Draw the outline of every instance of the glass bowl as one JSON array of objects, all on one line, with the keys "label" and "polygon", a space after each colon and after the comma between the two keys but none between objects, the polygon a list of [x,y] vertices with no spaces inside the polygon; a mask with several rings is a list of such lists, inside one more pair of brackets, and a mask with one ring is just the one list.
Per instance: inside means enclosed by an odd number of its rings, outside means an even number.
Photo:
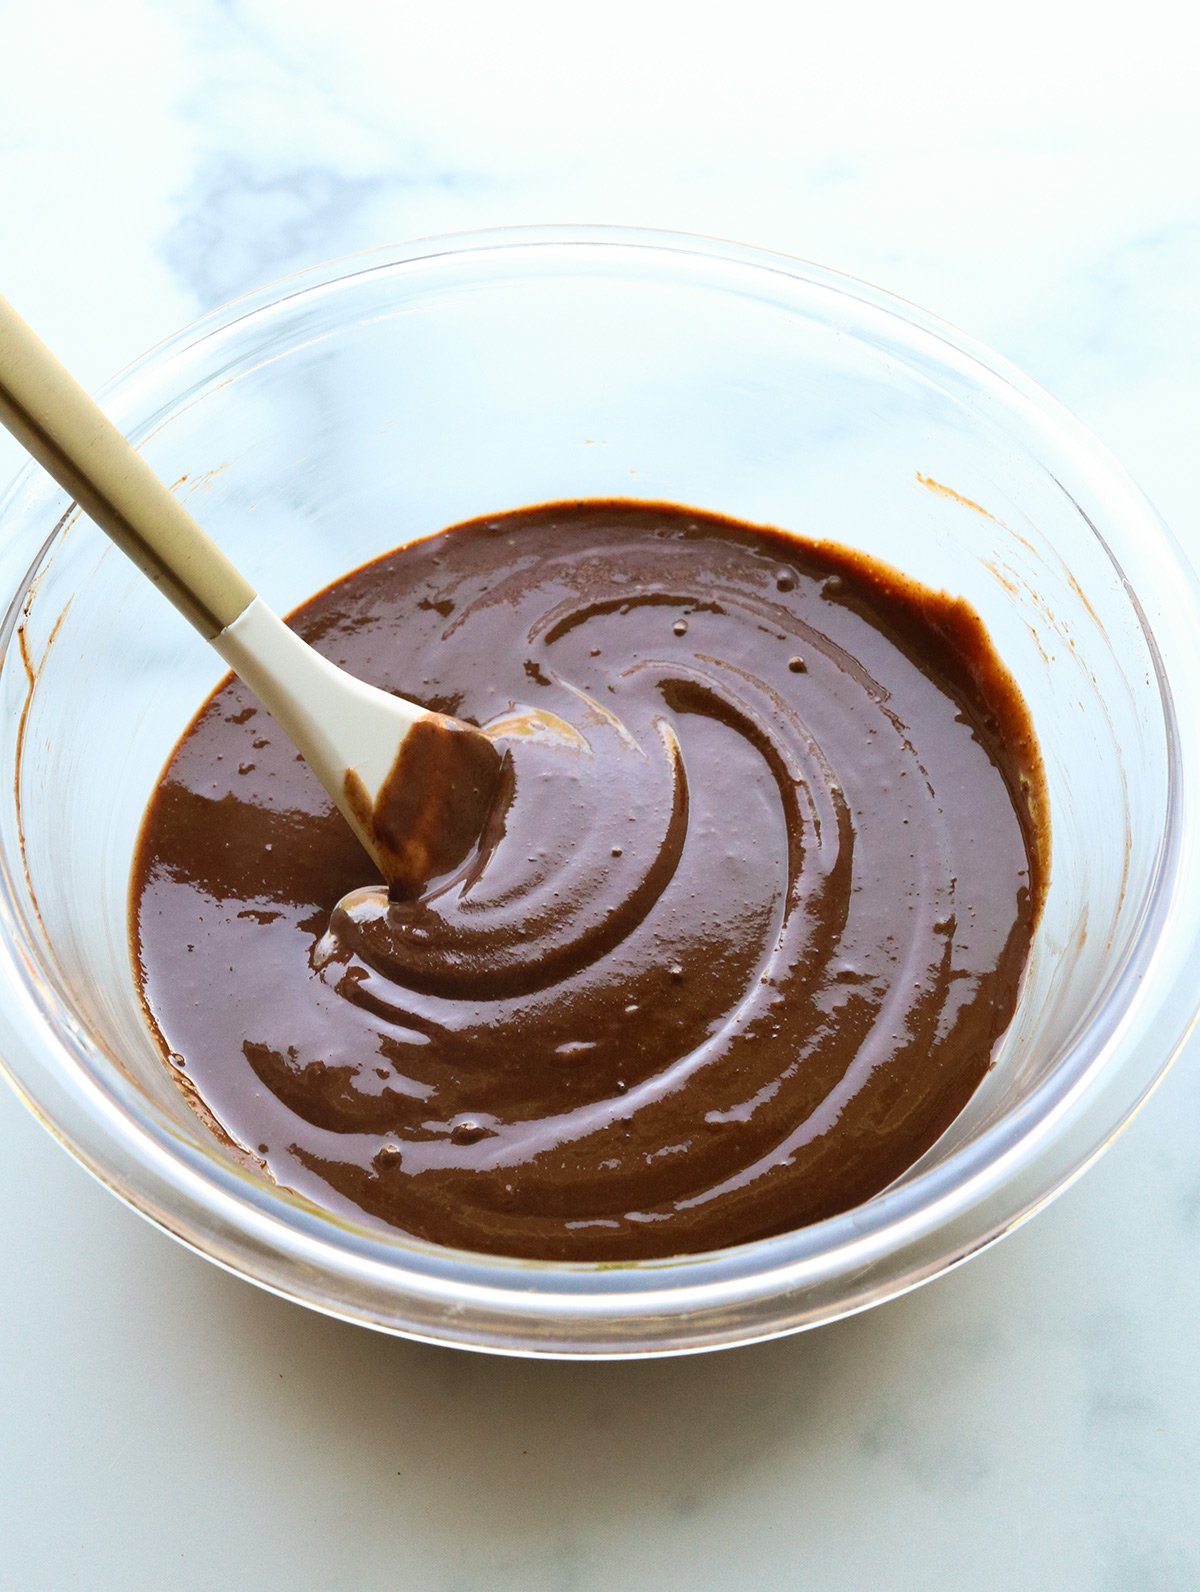
[{"label": "glass bowl", "polygon": [[154,590],[38,470],[26,470],[0,504],[6,611],[0,639],[0,1055],[17,1092],[84,1165],[150,1220],[226,1268],[306,1305],[387,1331],[500,1353],[614,1357],[683,1352],[767,1338],[857,1311],[932,1278],[1008,1231],[1076,1177],[1126,1122],[1181,1046],[1200,1002],[1200,706],[1200,613],[1196,580],[1160,521],[1112,459],[1061,409],[1005,363],[928,315],[856,281],[783,257],[686,237],[601,229],[510,230],[414,244],[319,268],[223,309],[151,352],[106,390],[107,409],[270,600],[284,612],[348,569],[411,538],[472,516],[553,499],[608,495],[672,500],[858,547],[975,605],[1027,699],[1045,754],[1052,826],[1052,878],[1016,1018],[970,1106],[914,1169],[860,1208],[784,1236],[685,1259],[612,1265],[548,1264],[453,1252],[333,1217],[245,1168],[207,1129],[166,1072],[140,1010],[127,943],[128,880],[137,825],[168,752],[222,667]]}]

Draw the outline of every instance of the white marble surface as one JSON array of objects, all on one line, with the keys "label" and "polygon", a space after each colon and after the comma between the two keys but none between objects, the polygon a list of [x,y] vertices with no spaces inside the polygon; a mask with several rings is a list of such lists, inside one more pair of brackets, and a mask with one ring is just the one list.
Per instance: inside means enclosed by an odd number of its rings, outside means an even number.
[{"label": "white marble surface", "polygon": [[[701,1360],[625,1366],[513,1364],[395,1342],[322,1320],[234,1281],[171,1244],[98,1189],[0,1089],[0,1587],[6,1592],[161,1588],[542,1589],[1050,1589],[1054,1592],[1158,1592],[1200,1586],[1200,1052],[1194,1044],[1138,1121],[1077,1188],[998,1249],[913,1297],[806,1337]],[[591,9],[524,0],[385,5],[382,0],[0,1],[0,286],[87,381],[98,384],[143,347],[223,299],[316,259],[421,233],[519,221],[594,220],[685,228],[782,248],[871,278],[953,319],[1027,368],[1109,442],[1200,560],[1195,496],[1200,378],[1200,43],[1194,11],[1149,0],[1135,9],[1030,0],[984,10],[955,3],[815,8],[619,0]],[[4,438],[0,477],[18,463]]]}]

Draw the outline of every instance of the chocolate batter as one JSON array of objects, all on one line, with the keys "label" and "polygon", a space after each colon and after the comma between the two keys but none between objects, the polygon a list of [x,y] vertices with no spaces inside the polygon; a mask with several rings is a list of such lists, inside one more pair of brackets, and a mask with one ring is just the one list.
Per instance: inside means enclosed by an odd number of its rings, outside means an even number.
[{"label": "chocolate batter", "polygon": [[1026,709],[973,611],[858,555],[679,507],[597,501],[551,505],[470,523],[398,550],[315,596],[291,620],[298,632],[350,672],[487,729],[503,757],[497,796],[477,847],[418,899],[390,900],[348,829],[288,742],[235,679],[214,694],[175,750],[147,815],[133,876],[134,949],[142,989],[165,1050],[233,1140],[255,1153],[278,1180],[340,1214],[370,1217],[441,1245],[546,1259],[611,1260],[695,1252],[776,1234],[855,1206],[909,1168],[965,1106],[1011,1017],[1046,879],[1048,846],[1041,768]]}]

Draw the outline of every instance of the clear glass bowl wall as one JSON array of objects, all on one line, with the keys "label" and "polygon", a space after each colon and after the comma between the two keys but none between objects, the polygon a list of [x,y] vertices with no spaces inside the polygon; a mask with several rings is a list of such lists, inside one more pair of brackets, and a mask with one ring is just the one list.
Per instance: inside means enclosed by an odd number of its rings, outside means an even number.
[{"label": "clear glass bowl wall", "polygon": [[218,314],[146,357],[108,390],[109,411],[273,604],[284,612],[339,575],[398,544],[471,516],[553,499],[620,495],[681,502],[861,548],[976,607],[1030,705],[1045,757],[1052,816],[1053,876],[1017,1017],[972,1104],[916,1169],[862,1209],[787,1237],[691,1260],[612,1267],[551,1266],[459,1255],[335,1220],[245,1170],[200,1123],[165,1070],[141,1011],[130,968],[127,915],[130,863],[139,821],[167,754],[222,667],[140,575],[35,471],[23,475],[0,510],[11,608],[0,640],[0,956],[3,1057],[19,1089],[82,1160],[141,1211],[222,1264],[316,1307],[400,1332],[508,1352],[617,1355],[687,1350],[767,1336],[863,1307],[934,1275],[1009,1227],[1073,1176],[1131,1114],[1184,1037],[1198,999],[1185,970],[1196,952],[1196,584],[1153,513],[1105,453],[1063,413],[1000,362],[910,307],[833,273],[731,247],[625,232],[493,234],[369,256],[294,280]]}]

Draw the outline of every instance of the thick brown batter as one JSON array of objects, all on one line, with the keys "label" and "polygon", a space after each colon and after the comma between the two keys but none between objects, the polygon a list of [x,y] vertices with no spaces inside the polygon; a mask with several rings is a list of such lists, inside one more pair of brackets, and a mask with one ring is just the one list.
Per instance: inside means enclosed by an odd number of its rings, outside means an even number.
[{"label": "thick brown batter", "polygon": [[213,695],[174,753],[147,817],[133,877],[135,952],[144,995],[167,1050],[221,1125],[285,1183],[337,1212],[368,1215],[436,1243],[512,1255],[581,1260],[663,1256],[718,1247],[792,1229],[858,1204],[912,1165],[969,1100],[1012,1013],[1045,881],[1048,844],[1040,765],[1026,709],[972,612],[861,557],[689,510],[653,504],[588,502],[553,505],[471,523],[399,550],[314,597],[291,621],[303,636],[352,673],[491,730],[506,756],[497,805],[466,864],[422,899],[390,902],[349,831],[285,738],[235,680]]}]

